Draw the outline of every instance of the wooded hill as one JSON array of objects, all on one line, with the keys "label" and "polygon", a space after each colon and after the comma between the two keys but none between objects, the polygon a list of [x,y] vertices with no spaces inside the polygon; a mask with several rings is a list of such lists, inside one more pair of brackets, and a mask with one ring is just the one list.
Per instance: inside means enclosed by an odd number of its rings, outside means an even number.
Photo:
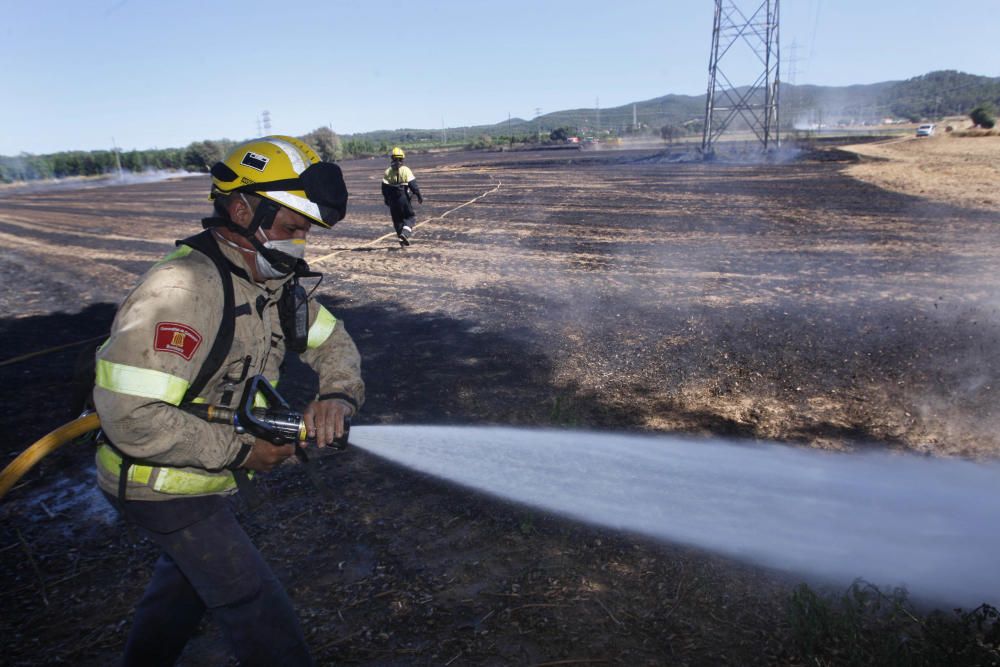
[{"label": "wooded hill", "polygon": [[782,86],[783,108],[804,114],[816,109],[832,121],[841,120],[872,121],[887,117],[912,121],[935,120],[946,116],[965,115],[977,106],[986,103],[1000,108],[1000,77],[992,78],[949,70],[934,72],[903,81],[833,88],[817,86]]},{"label": "wooded hill", "polygon": [[[800,119],[821,119],[824,123],[849,122],[876,122],[888,117],[912,121],[967,114],[977,105],[988,103],[1000,108],[1000,79],[948,70],[933,72],[906,80],[840,87],[780,84],[782,126],[788,130]],[[343,136],[345,140],[365,140],[375,143],[406,143],[463,137],[471,139],[480,135],[502,137],[537,134],[540,129],[545,136],[555,128],[572,128],[582,133],[607,132],[622,134],[633,130],[633,118],[642,126],[655,130],[667,125],[682,127],[703,122],[705,111],[705,95],[692,96],[673,94],[605,109],[587,108],[557,111],[528,120],[517,118],[488,125],[453,128],[444,130],[412,129],[384,130]]]}]

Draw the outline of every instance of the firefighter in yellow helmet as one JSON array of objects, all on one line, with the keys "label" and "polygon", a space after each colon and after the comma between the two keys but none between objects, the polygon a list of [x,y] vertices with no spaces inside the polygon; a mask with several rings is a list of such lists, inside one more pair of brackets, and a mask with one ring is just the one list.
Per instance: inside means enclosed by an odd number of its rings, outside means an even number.
[{"label": "firefighter in yellow helmet", "polygon": [[292,137],[270,136],[237,145],[211,169],[214,215],[203,220],[204,231],[177,243],[177,249],[151,268],[119,307],[108,341],[98,350],[94,401],[106,437],[97,454],[98,483],[107,496],[162,552],[144,595],[137,606],[123,661],[127,665],[173,665],[207,610],[221,627],[241,665],[311,665],[312,660],[290,598],[238,522],[230,500],[236,489],[254,491],[247,471],[265,473],[298,451],[293,446],[238,432],[232,425],[205,422],[182,408],[194,402],[236,408],[245,380],[259,374],[276,383],[286,353],[294,352],[318,374],[318,391],[303,413],[307,429],[322,447],[344,433],[345,421],[358,410],[364,399],[359,353],[342,323],[321,305],[306,296],[297,279],[312,275],[303,257],[311,227],[330,228],[345,216],[348,194],[338,165],[321,162],[311,147]]},{"label": "firefighter in yellow helmet", "polygon": [[385,170],[381,188],[385,204],[389,207],[393,225],[401,246],[408,246],[416,222],[415,215],[411,202],[411,196],[416,196],[419,203],[423,204],[423,198],[412,170],[403,163],[405,159],[405,152],[399,147],[394,147],[390,154],[391,161],[389,167]]}]

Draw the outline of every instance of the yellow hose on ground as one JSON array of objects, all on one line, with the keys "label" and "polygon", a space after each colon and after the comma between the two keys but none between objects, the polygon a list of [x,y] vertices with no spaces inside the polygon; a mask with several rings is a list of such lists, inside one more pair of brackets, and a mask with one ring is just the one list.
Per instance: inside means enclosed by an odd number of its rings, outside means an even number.
[{"label": "yellow hose on ground", "polygon": [[0,500],[4,497],[11,487],[43,458],[63,445],[85,433],[100,428],[100,420],[97,413],[90,413],[65,424],[40,439],[25,450],[0,472]]}]

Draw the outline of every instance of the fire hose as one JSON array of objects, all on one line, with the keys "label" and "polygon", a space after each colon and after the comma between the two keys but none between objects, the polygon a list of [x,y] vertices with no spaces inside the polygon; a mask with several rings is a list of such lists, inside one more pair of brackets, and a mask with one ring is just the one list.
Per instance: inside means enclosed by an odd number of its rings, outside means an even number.
[{"label": "fire hose", "polygon": [[26,449],[0,472],[0,499],[2,499],[14,484],[37,464],[40,460],[66,443],[86,433],[99,428],[100,422],[97,413],[89,413],[63,425],[45,436]]},{"label": "fire hose", "polygon": [[[305,459],[301,444],[315,444],[315,440],[307,437],[307,431],[303,415],[291,409],[286,401],[261,374],[247,380],[239,406],[235,409],[203,404],[186,404],[181,409],[209,422],[232,425],[237,433],[248,433],[276,445],[295,444],[297,457]],[[28,472],[46,456],[67,443],[87,433],[100,428],[100,418],[96,412],[89,412],[57,428],[27,448],[0,472],[0,500]],[[332,448],[343,449],[348,445],[350,421],[345,418],[343,435],[335,439]],[[255,407],[259,395],[269,407]]]}]

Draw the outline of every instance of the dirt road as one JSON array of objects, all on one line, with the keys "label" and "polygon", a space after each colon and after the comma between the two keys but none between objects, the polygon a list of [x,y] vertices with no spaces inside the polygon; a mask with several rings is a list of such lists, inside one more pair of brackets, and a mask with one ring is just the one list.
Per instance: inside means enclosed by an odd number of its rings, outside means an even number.
[{"label": "dirt road", "polygon": [[[844,172],[870,166],[833,151],[782,164],[675,163],[651,150],[600,153],[542,152],[412,156],[425,196],[412,248],[401,250],[386,234],[392,228],[378,192],[381,161],[344,162],[351,199],[348,218],[332,231],[311,235],[309,257],[327,275],[317,294],[353,334],[362,352],[369,397],[359,423],[470,423],[688,432],[785,440],[793,445],[839,449],[887,448],[992,459],[1000,452],[997,408],[1000,330],[997,209],[979,200],[920,197],[862,182]],[[323,460],[323,472],[343,496],[333,504],[318,504],[294,469],[269,475],[273,505],[248,519],[250,531],[287,585],[309,629],[319,660],[365,664],[536,664],[575,659],[624,664],[751,664],[789,661],[783,595],[796,579],[675,545],[657,544],[568,523],[472,495],[354,452]],[[0,275],[10,287],[2,294],[4,360],[101,336],[130,285],[206,212],[207,178],[81,191],[8,195],[0,199]],[[148,545],[134,543],[87,485],[89,450],[69,448],[50,458],[0,508],[0,569],[7,584],[0,596],[0,627],[11,664],[109,664],[119,650],[154,556]],[[6,406],[3,451],[8,457],[66,419],[67,369],[81,348],[76,346],[0,366],[0,393]],[[218,664],[224,647],[210,624],[185,656],[188,664]]]}]

